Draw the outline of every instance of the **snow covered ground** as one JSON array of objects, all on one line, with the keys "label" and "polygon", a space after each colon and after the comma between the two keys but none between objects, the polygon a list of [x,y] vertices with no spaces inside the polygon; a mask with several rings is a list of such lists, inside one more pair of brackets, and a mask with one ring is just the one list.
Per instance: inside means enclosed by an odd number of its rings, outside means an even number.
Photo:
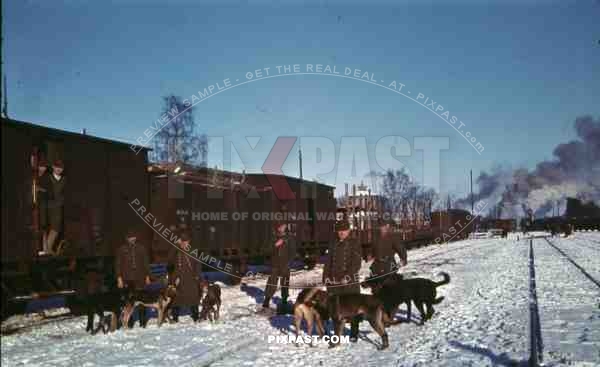
[{"label": "snow covered ground", "polygon": [[[267,337],[293,332],[290,316],[267,317],[255,314],[254,310],[262,301],[265,278],[249,279],[244,286],[223,287],[221,320],[214,324],[207,322],[195,324],[186,316],[177,324],[165,325],[159,329],[153,319],[146,329],[120,330],[112,334],[91,336],[85,333],[85,318],[42,320],[34,316],[15,318],[8,323],[31,323],[35,325],[21,331],[1,338],[2,365],[7,366],[237,366],[500,366],[525,365],[529,356],[529,241],[512,235],[507,239],[489,239],[469,240],[409,251],[409,264],[401,271],[410,276],[434,277],[439,271],[447,271],[451,277],[451,284],[438,288],[438,296],[445,296],[432,320],[418,327],[419,312],[413,307],[413,323],[404,323],[389,327],[390,349],[379,351],[380,338],[365,321],[361,325],[359,342],[330,349],[322,343],[314,347],[269,343]],[[575,262],[579,269],[542,238],[534,238],[536,280],[543,345],[543,363],[549,366],[567,365],[600,366],[600,289],[592,280],[600,280],[600,233],[577,233],[570,238],[549,239]],[[296,284],[320,277],[321,267],[314,270],[296,272],[291,281]],[[291,290],[291,300],[295,299],[299,289]],[[404,306],[396,317],[404,317]]]},{"label": "snow covered ground", "polygon": [[[597,367],[600,363],[600,243],[593,244],[587,237],[575,235],[575,239],[548,239],[565,254],[562,254],[542,239],[535,239],[534,244],[538,299],[540,311],[541,333],[544,346],[544,360],[553,361],[594,361]],[[569,261],[567,257],[579,265],[589,275],[591,279]]]}]

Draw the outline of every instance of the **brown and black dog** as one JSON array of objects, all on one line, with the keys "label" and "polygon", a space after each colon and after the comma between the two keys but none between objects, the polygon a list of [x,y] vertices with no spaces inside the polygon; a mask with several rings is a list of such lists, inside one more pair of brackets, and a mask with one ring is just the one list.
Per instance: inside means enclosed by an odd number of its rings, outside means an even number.
[{"label": "brown and black dog", "polygon": [[202,282],[202,294],[206,294],[201,303],[202,305],[202,309],[200,315],[199,320],[207,320],[208,317],[211,322],[219,319],[221,303],[221,288],[216,284],[210,284],[207,282]]},{"label": "brown and black dog", "polygon": [[176,278],[172,281],[167,277],[167,286],[161,289],[157,292],[142,290],[133,290],[129,293],[127,302],[123,310],[122,317],[122,324],[124,328],[128,327],[130,319],[136,307],[140,305],[144,307],[153,308],[157,310],[158,314],[157,322],[159,327],[163,324],[165,320],[169,318],[169,311],[177,295],[177,289],[180,283],[180,278]]},{"label": "brown and black dog", "polygon": [[[105,334],[109,331],[114,332],[117,328],[118,315],[121,308],[126,304],[127,298],[127,291],[115,287],[111,289],[106,289],[103,284],[103,275],[96,269],[87,270],[81,281],[83,282],[77,284],[75,295],[67,297],[67,306],[73,314],[78,315],[83,313],[87,315],[87,320],[86,331],[95,334],[101,329]],[[96,314],[100,320],[95,328],[94,323]],[[108,316],[103,315],[106,310],[110,313]]]},{"label": "brown and black dog", "polygon": [[[425,321],[430,320],[435,311],[433,305],[439,304],[445,297],[441,297],[437,298],[437,287],[450,283],[450,276],[446,273],[442,272],[443,280],[439,282],[424,278],[418,278],[404,279],[401,274],[394,274],[388,277],[383,281],[375,284],[367,282],[366,286],[372,285],[373,294],[384,303],[386,312],[389,318],[393,319],[398,306],[404,302],[407,306],[407,316],[409,322],[411,319],[411,302],[413,302],[419,311],[421,316],[421,320],[420,325],[423,325]],[[427,306],[427,311],[426,313],[423,306]]]},{"label": "brown and black dog", "polygon": [[317,331],[322,338],[325,333],[325,330],[323,325],[323,321],[327,321],[329,318],[327,307],[328,296],[326,291],[321,290],[318,288],[305,288],[299,294],[293,307],[294,321],[297,337],[299,334],[302,320],[305,320],[307,325],[307,333],[312,335],[313,327],[316,323]]},{"label": "brown and black dog", "polygon": [[[113,332],[118,328],[118,314],[122,307],[127,304],[127,294],[125,290],[117,289],[112,289],[107,292],[97,293],[86,296],[85,302],[87,311],[87,317],[88,319],[86,328],[92,335],[97,333],[101,328],[105,335],[108,331]],[[98,326],[94,329],[94,320],[96,314],[99,318]],[[109,315],[105,316],[103,311],[108,311]]]},{"label": "brown and black dog", "polygon": [[[345,294],[329,296],[328,301],[328,312],[333,321],[336,336],[341,336],[345,323],[350,322],[357,317],[361,317],[367,320],[373,328],[382,339],[382,345],[380,349],[386,349],[389,345],[388,335],[385,329],[386,325],[391,322],[385,310],[383,302],[375,296],[363,294]],[[330,343],[331,348],[338,344]]]}]

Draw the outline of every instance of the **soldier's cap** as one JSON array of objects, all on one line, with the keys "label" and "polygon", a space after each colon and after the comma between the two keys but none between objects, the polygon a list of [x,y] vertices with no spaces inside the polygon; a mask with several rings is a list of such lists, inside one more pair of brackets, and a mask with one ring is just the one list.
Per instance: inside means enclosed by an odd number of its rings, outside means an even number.
[{"label": "soldier's cap", "polygon": [[137,236],[137,231],[132,229],[128,229],[130,230],[127,230],[125,238],[137,237],[138,235]]},{"label": "soldier's cap", "polygon": [[342,231],[349,230],[350,228],[348,221],[343,220],[341,221],[337,221],[335,227],[337,228],[335,228],[337,232]]},{"label": "soldier's cap", "polygon": [[190,241],[192,240],[192,236],[190,231],[186,230],[182,230],[179,235],[179,239],[182,241]]},{"label": "soldier's cap", "polygon": [[55,160],[53,163],[53,167],[62,168],[64,169],[64,164],[62,160]]},{"label": "soldier's cap", "polygon": [[394,220],[390,218],[381,218],[381,216],[378,220],[378,225],[382,227],[387,225],[391,225],[395,224]]},{"label": "soldier's cap", "polygon": [[284,221],[274,221],[273,223],[273,227],[275,230],[280,229],[278,228],[284,225],[288,226],[287,225],[288,223]]}]

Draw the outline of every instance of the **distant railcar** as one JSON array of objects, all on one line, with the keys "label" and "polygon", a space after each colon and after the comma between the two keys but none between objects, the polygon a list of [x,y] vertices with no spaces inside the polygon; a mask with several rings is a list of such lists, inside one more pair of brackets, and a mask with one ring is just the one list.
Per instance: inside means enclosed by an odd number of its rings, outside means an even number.
[{"label": "distant railcar", "polygon": [[431,213],[431,230],[435,243],[442,243],[460,240],[468,238],[474,227],[473,223],[475,219],[471,215],[468,211],[457,209],[452,209],[444,211],[436,211]]}]

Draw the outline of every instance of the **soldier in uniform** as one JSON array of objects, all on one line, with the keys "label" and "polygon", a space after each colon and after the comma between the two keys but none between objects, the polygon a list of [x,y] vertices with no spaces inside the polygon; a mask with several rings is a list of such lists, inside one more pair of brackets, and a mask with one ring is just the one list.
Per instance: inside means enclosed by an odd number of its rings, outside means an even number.
[{"label": "soldier in uniform", "polygon": [[[355,294],[360,294],[360,285],[359,272],[361,267],[362,257],[362,248],[359,242],[351,236],[349,224],[347,220],[343,220],[336,223],[336,230],[338,239],[334,246],[329,249],[329,257],[324,269],[323,278],[323,282],[327,286],[328,295]],[[355,318],[351,324],[351,333],[350,338],[352,342],[357,341],[360,318]]]},{"label": "soldier in uniform", "polygon": [[41,158],[38,163],[38,174],[36,190],[37,203],[38,207],[39,227],[42,233],[43,244],[42,248],[45,253],[48,247],[47,243],[48,217],[48,190],[50,186],[50,179],[48,169],[48,162],[43,158]]},{"label": "soldier in uniform", "polygon": [[396,272],[398,268],[394,255],[398,253],[402,266],[406,265],[407,261],[407,256],[405,247],[394,239],[390,221],[379,221],[379,234],[374,249],[374,255],[375,259],[371,267],[372,276],[377,277],[376,281],[383,281],[384,276]]},{"label": "soldier in uniform", "polygon": [[47,238],[47,248],[43,250],[47,253],[54,254],[54,244],[63,231],[65,188],[66,179],[63,175],[64,166],[62,161],[58,160],[53,163],[52,169],[52,173],[49,177],[48,196],[48,207],[47,211],[49,228],[49,232]]},{"label": "soldier in uniform", "polygon": [[271,275],[269,276],[265,290],[265,296],[263,304],[263,308],[268,308],[272,297],[273,297],[277,290],[279,284],[281,284],[281,308],[279,309],[281,312],[285,311],[285,307],[289,294],[290,269],[289,264],[290,240],[287,231],[287,223],[277,221],[274,223],[275,239],[272,255]]},{"label": "soldier in uniform", "polygon": [[[143,289],[146,285],[150,284],[150,273],[149,258],[145,247],[141,244],[137,244],[137,234],[131,230],[127,232],[126,241],[117,251],[115,258],[115,271],[118,288]],[[145,327],[147,322],[145,315],[145,308],[142,306],[138,306],[138,316],[140,326]],[[129,327],[133,327],[133,318],[131,318]]]},{"label": "soldier in uniform", "polygon": [[182,307],[190,307],[191,318],[196,322],[199,318],[199,307],[201,295],[201,284],[203,280],[201,270],[201,263],[187,254],[191,249],[191,233],[187,230],[182,230],[177,243],[180,248],[171,247],[169,255],[169,268],[173,270],[169,277],[180,277],[180,283],[173,307],[173,319],[177,323]]}]

